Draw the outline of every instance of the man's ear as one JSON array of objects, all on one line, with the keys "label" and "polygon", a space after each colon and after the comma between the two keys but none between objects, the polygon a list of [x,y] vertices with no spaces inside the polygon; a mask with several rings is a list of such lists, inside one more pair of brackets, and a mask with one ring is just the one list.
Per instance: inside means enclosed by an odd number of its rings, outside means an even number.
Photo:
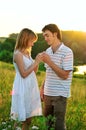
[{"label": "man's ear", "polygon": [[59,33],[55,32],[53,34],[56,38],[58,34]]}]

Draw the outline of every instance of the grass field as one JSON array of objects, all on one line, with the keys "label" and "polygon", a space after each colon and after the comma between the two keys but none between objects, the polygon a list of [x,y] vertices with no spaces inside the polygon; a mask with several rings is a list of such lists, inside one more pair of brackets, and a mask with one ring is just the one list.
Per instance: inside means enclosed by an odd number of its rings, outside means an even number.
[{"label": "grass field", "polygon": [[[73,79],[71,87],[71,96],[68,100],[67,110],[66,117],[67,130],[85,130],[86,128],[86,77],[84,76],[83,76],[79,78],[79,74],[78,76],[74,76]],[[0,63],[0,130],[13,130],[13,128],[14,120],[13,122],[10,118],[10,114],[11,98],[11,92],[14,78],[15,74],[14,68],[13,65],[1,62]],[[44,124],[45,118],[43,117],[36,117],[38,118],[33,118],[32,125],[35,125],[39,127],[39,130],[46,130],[46,128]],[[37,77],[39,85],[40,87],[43,81],[45,76],[45,72],[43,71],[38,71],[37,73]],[[20,123],[19,125],[21,125]]]}]

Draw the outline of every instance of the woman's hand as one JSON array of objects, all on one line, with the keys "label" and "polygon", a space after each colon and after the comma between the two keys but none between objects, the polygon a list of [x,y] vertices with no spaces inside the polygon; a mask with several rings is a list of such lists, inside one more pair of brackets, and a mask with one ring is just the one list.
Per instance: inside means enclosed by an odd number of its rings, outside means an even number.
[{"label": "woman's hand", "polygon": [[42,63],[43,58],[42,53],[40,53],[36,56],[35,61],[38,65],[41,61]]}]

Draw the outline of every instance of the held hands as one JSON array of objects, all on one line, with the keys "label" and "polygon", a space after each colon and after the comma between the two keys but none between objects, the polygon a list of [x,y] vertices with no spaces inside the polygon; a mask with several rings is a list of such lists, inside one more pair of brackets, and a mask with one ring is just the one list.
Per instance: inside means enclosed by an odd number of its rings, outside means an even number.
[{"label": "held hands", "polygon": [[35,61],[38,65],[40,62],[44,62],[48,64],[50,63],[51,59],[49,55],[45,52],[41,52],[43,53],[40,53],[36,56]]},{"label": "held hands", "polygon": [[41,56],[42,54],[42,61],[48,64],[49,64],[49,63],[51,60],[50,56],[45,52],[42,52]]},{"label": "held hands", "polygon": [[38,65],[41,61],[42,63],[43,58],[42,53],[40,53],[36,56],[35,61]]}]

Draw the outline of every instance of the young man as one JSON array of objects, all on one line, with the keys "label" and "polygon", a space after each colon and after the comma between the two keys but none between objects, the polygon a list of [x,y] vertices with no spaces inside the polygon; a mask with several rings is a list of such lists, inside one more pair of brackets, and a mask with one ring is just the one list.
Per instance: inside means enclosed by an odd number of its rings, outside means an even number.
[{"label": "young man", "polygon": [[[55,124],[54,129],[57,130],[66,130],[65,120],[65,116],[67,103],[67,99],[70,95],[70,88],[72,79],[73,63],[73,54],[72,50],[68,47],[64,45],[64,44],[61,40],[61,32],[57,26],[58,25],[52,24],[48,24],[42,29],[43,35],[46,41],[50,47],[42,54],[43,58],[43,62],[45,62],[46,72],[46,77],[44,82],[41,88],[40,93],[41,97],[44,102],[44,116],[47,117],[50,115],[53,117],[55,117]],[[48,130],[52,127],[53,123],[51,119],[49,118],[47,122],[48,128]]]}]

